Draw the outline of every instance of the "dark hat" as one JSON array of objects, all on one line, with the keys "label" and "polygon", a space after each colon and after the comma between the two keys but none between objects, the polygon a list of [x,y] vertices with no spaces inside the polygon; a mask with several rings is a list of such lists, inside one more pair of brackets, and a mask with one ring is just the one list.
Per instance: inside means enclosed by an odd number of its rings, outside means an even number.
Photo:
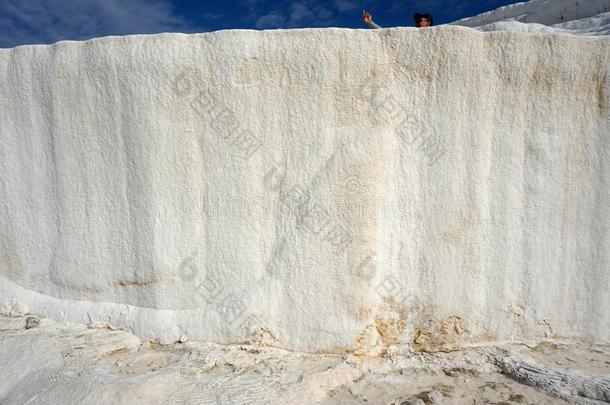
[{"label": "dark hat", "polygon": [[431,14],[425,13],[426,14],[419,13],[415,13],[413,17],[416,23],[419,23],[420,20],[424,18],[429,20],[430,21],[430,25],[433,25],[433,18]]}]

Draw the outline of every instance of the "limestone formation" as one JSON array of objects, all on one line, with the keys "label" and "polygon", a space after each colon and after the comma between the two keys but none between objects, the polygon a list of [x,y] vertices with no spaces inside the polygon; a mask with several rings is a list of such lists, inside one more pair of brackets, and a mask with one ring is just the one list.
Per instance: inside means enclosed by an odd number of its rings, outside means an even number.
[{"label": "limestone formation", "polygon": [[200,340],[222,343],[254,343],[308,352],[352,352],[364,355],[387,355],[398,352],[450,350],[483,343],[526,342],[559,339],[610,343],[610,189],[609,38],[479,32],[462,26],[422,30],[408,28],[381,30],[318,29],[139,35],[0,50],[0,302],[8,313],[18,307],[52,319],[131,330],[140,338],[166,342]]}]

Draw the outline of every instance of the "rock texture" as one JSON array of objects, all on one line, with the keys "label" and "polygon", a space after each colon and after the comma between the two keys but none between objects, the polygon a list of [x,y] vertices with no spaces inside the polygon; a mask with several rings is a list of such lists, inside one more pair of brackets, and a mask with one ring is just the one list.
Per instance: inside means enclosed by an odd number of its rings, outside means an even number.
[{"label": "rock texture", "polygon": [[610,0],[589,0],[585,2],[574,0],[531,0],[531,1],[515,3],[471,17],[465,18],[451,24],[472,27],[484,31],[497,31],[528,32],[550,34],[603,35],[610,35]]},{"label": "rock texture", "polygon": [[610,0],[588,0],[584,2],[576,0],[530,0],[530,1],[514,3],[474,16],[465,18],[452,23],[454,24],[472,27],[478,27],[497,22],[514,21],[531,24],[540,24],[549,26],[570,21],[580,20],[590,18],[600,14],[610,12]]},{"label": "rock texture", "polygon": [[0,317],[0,358],[4,361],[0,371],[0,402],[4,405],[43,404],[199,404],[203,405],[338,404],[412,405],[433,404],[455,405],[472,404],[601,404],[605,404],[610,395],[610,346],[570,345],[544,343],[531,347],[520,345],[470,348],[453,353],[418,353],[386,358],[368,358],[346,354],[309,354],[251,345],[221,345],[199,342],[192,342],[164,345],[156,341],[142,341],[129,332],[58,323],[46,318],[38,319],[40,327],[27,330],[27,317]]},{"label": "rock texture", "polygon": [[228,31],[197,35],[170,34],[118,37],[0,50],[0,312],[15,315],[33,312],[59,320],[130,329],[138,336],[168,342],[194,339],[225,343],[250,342],[303,351],[382,355],[403,350],[435,351],[493,342],[574,339],[596,343],[610,343],[610,188],[609,39],[479,32],[458,26],[429,29]]}]

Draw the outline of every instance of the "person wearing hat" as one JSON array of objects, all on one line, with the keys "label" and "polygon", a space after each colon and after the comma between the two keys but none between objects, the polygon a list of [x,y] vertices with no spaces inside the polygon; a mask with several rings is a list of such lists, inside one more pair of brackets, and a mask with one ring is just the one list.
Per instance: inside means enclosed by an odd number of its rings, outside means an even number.
[{"label": "person wearing hat", "polygon": [[[419,28],[429,27],[433,25],[433,16],[427,13],[423,14],[419,13],[415,13],[413,17],[415,22],[415,26]],[[366,10],[364,10],[363,15],[364,22],[371,28],[375,29],[382,28],[382,27],[375,23],[372,19],[372,15]]]}]

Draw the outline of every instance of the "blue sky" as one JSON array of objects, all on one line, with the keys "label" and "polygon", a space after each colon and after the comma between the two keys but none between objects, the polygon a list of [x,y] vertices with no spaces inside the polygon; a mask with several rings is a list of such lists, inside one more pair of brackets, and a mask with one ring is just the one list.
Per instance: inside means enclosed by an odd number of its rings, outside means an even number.
[{"label": "blue sky", "polygon": [[504,0],[306,0],[212,0],[208,1],[200,0],[0,0],[0,49],[24,44],[51,43],[64,39],[81,40],[100,36],[166,32],[202,32],[233,28],[252,29],[320,27],[364,28],[361,18],[362,9],[367,8],[373,15],[375,21],[384,27],[412,25],[411,16],[415,11],[432,13],[437,25],[517,2]]}]

